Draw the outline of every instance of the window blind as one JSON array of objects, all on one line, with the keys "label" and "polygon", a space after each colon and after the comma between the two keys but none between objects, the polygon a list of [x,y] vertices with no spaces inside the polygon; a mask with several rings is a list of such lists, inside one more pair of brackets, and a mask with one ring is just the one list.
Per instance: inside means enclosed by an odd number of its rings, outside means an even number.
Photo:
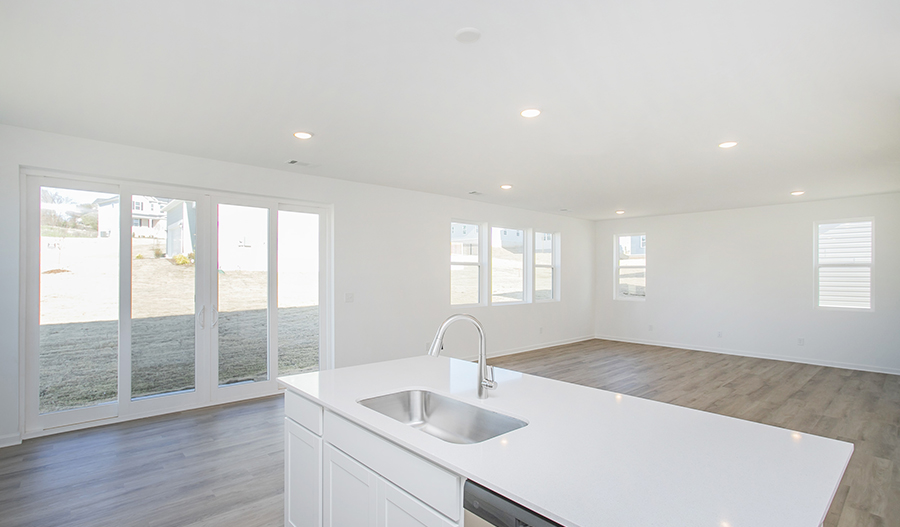
[{"label": "window blind", "polygon": [[872,225],[872,221],[860,221],[822,224],[818,225],[817,242],[818,306],[823,307],[831,307],[869,309],[871,305]]}]

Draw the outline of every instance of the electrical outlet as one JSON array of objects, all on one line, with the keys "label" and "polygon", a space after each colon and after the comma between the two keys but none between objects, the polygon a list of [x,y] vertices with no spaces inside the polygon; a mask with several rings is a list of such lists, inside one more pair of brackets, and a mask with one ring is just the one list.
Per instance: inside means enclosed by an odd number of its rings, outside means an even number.
[{"label": "electrical outlet", "polygon": [[543,334],[543,327],[539,327],[539,334]]},{"label": "electrical outlet", "polygon": [[717,338],[721,338],[723,337],[723,333],[720,331],[718,332],[717,333]]},{"label": "electrical outlet", "polygon": [[800,346],[805,346],[805,339],[803,338],[798,338],[797,341],[797,345]]},{"label": "electrical outlet", "polygon": [[648,329],[651,333],[653,330],[653,326],[652,324],[648,326]]}]

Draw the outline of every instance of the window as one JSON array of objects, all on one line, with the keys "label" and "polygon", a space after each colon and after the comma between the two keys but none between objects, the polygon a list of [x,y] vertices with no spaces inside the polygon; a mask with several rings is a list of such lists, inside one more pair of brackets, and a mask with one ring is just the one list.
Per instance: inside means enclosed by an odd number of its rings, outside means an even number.
[{"label": "window", "polygon": [[535,232],[534,251],[534,301],[552,300],[557,297],[556,292],[555,281],[558,273],[554,243],[555,236],[551,233]]},{"label": "window", "polygon": [[848,221],[817,224],[816,243],[817,303],[818,307],[836,308],[871,309],[871,274],[873,259],[873,221]]},{"label": "window", "polygon": [[[24,374],[26,432],[36,432],[77,424],[150,415],[278,392],[275,376],[313,370],[332,365],[327,351],[330,322],[324,302],[331,279],[327,262],[328,217],[321,208],[281,202],[276,198],[207,194],[200,190],[133,182],[28,174],[24,191],[26,222],[26,263],[22,269],[26,300],[26,352],[30,366]],[[132,201],[131,212],[119,206]]]},{"label": "window", "polygon": [[142,211],[143,209],[143,202],[132,200],[133,210],[138,211]]},{"label": "window", "polygon": [[317,370],[320,366],[320,258],[319,254],[321,221],[319,214],[283,209],[278,211],[277,255],[278,327],[278,375],[287,375]]},{"label": "window", "polygon": [[616,259],[615,272],[616,286],[615,299],[627,299],[644,300],[646,293],[646,234],[630,234],[628,235],[617,235],[616,240]]},{"label": "window", "polygon": [[523,230],[503,229],[494,227],[491,232],[491,303],[525,302],[525,238]]},{"label": "window", "polygon": [[474,224],[459,223],[451,222],[451,249],[450,253],[451,269],[450,277],[451,291],[451,305],[477,304],[481,302],[481,271],[479,226]]}]

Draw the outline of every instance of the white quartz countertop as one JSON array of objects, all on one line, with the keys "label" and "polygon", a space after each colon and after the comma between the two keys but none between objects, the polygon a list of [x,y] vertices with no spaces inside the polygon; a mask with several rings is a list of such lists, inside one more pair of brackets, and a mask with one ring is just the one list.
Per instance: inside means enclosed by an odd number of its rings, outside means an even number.
[{"label": "white quartz countertop", "polygon": [[[569,527],[657,527],[818,527],[822,522],[854,448],[849,443],[497,368],[494,373],[499,387],[489,392],[489,399],[479,400],[475,394],[477,364],[444,357],[418,357],[284,377],[278,380],[287,388],[428,459]],[[527,426],[479,444],[463,445],[447,443],[358,404],[357,400],[408,389],[426,389],[528,421]]]}]

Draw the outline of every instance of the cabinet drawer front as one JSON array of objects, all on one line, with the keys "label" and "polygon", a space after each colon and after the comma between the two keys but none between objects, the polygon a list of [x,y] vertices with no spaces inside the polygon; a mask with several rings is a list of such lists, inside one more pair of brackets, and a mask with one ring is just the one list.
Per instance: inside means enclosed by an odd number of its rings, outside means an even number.
[{"label": "cabinet drawer front", "polygon": [[319,405],[301,396],[286,390],[285,395],[285,415],[314,433],[321,436],[323,427],[323,408]]},{"label": "cabinet drawer front", "polygon": [[362,463],[388,480],[454,521],[459,521],[461,513],[461,484],[458,476],[330,412],[325,412],[325,440]]}]

